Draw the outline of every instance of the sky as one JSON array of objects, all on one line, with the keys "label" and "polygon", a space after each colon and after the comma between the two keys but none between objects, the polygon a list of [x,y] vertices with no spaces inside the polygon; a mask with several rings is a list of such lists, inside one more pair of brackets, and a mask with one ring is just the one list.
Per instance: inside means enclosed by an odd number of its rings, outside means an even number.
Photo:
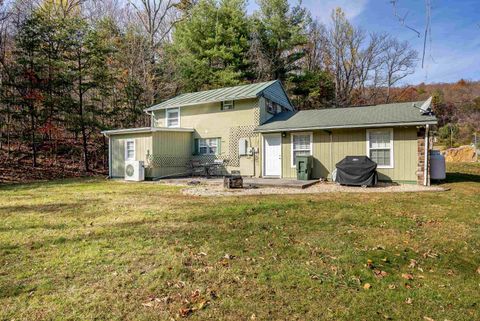
[{"label": "sky", "polygon": [[[424,68],[418,63],[415,73],[404,79],[403,83],[416,84],[423,82],[454,82],[460,79],[473,80],[480,80],[480,0],[431,0],[431,36],[427,38],[427,48]],[[408,40],[414,48],[418,50],[420,58],[423,50],[423,34],[426,22],[425,0],[397,0],[397,13],[402,16],[408,13],[406,20],[406,24],[423,33],[421,38],[414,32],[401,25],[393,13],[392,5],[389,0],[303,0],[302,5],[309,9],[313,16],[328,24],[331,10],[340,6],[353,24],[371,32],[387,32],[401,40]],[[258,8],[254,0],[249,0],[248,11],[252,12]],[[289,0],[293,4],[297,4],[296,0]]]}]

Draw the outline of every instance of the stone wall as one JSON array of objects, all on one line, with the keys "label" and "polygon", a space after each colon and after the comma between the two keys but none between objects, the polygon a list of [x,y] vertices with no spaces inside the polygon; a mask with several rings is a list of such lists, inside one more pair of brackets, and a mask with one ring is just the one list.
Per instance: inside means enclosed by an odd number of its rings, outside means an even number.
[{"label": "stone wall", "polygon": [[424,177],[425,161],[424,157],[425,147],[425,128],[419,128],[417,131],[417,161],[418,159],[417,166],[417,182],[420,186],[424,184]]}]

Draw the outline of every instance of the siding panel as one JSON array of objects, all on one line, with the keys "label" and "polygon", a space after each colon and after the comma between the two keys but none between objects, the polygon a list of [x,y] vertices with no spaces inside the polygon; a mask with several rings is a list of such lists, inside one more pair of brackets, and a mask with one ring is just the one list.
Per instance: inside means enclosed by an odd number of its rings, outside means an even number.
[{"label": "siding panel", "polygon": [[[366,155],[366,129],[332,130],[332,143],[330,146],[330,134],[326,131],[313,131],[313,145],[314,167],[313,174],[315,178],[331,178],[330,175],[336,164],[346,156],[351,155]],[[386,180],[416,182],[417,154],[417,139],[415,127],[399,127],[394,129],[394,169],[378,169],[380,180]],[[288,178],[296,178],[296,174],[295,169],[291,167],[291,136],[288,132],[282,140],[282,151],[283,155],[282,170],[283,177]]]}]

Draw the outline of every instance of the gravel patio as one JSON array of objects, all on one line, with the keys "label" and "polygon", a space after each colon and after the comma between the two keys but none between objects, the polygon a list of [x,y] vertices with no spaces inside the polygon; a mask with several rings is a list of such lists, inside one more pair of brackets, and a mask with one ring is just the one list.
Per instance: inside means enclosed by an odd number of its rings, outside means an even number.
[{"label": "gravel patio", "polygon": [[182,191],[184,195],[201,196],[231,196],[254,195],[289,194],[305,194],[328,193],[381,193],[404,192],[439,192],[448,190],[440,185],[424,186],[413,184],[403,184],[380,182],[374,187],[369,187],[365,188],[352,186],[343,186],[335,183],[318,181],[317,183],[304,188],[294,187],[279,183],[277,186],[271,186],[274,180],[270,179],[265,179],[265,184],[259,179],[244,178],[244,189],[227,189],[223,187],[223,178],[212,178],[208,179],[202,178],[180,178],[178,179],[168,179],[156,181],[159,183],[171,185],[186,186]]}]

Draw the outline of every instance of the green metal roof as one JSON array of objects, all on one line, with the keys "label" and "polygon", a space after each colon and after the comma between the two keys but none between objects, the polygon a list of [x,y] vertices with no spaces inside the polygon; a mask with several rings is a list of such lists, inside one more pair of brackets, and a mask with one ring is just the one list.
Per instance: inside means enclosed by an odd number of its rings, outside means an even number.
[{"label": "green metal roof", "polygon": [[273,81],[230,87],[191,93],[185,93],[148,108],[144,111],[149,111],[169,108],[186,106],[214,102],[218,102],[228,100],[235,100],[253,98],[260,96],[267,88],[274,84],[282,86],[278,80]]},{"label": "green metal roof", "polygon": [[415,125],[436,124],[437,120],[435,116],[429,115],[423,115],[420,107],[423,102],[409,102],[407,103],[399,103],[378,105],[361,107],[333,108],[292,112],[284,112],[276,115],[256,129],[257,132],[293,131],[297,130],[320,129],[351,128],[379,127],[384,126],[396,126]]}]

